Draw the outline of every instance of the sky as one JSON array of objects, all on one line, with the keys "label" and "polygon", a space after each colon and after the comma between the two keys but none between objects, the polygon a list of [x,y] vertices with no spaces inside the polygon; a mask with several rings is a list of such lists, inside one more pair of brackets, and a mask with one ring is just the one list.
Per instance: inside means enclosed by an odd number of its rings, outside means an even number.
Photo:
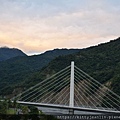
[{"label": "sky", "polygon": [[7,46],[7,47],[18,48],[20,49],[29,55],[32,54],[36,54],[41,53],[47,50],[51,50],[57,48],[80,48],[78,49],[84,48],[106,42],[120,37],[120,0],[0,0],[0,47]]}]

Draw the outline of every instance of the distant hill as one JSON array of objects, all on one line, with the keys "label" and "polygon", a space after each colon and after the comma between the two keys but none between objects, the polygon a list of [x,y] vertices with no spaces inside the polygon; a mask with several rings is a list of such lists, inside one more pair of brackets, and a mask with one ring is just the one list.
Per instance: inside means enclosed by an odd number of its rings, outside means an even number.
[{"label": "distant hill", "polygon": [[[25,80],[20,87],[26,89],[27,89],[31,86],[35,85],[41,81],[45,80],[47,78],[48,78],[57,72],[70,65],[72,60],[73,61],[74,61],[76,66],[84,71],[94,78],[102,84],[106,86],[113,91],[118,95],[120,95],[120,38],[119,38],[115,40],[111,40],[110,42],[102,44],[96,45],[98,46],[91,47],[84,49],[79,52],[78,53],[64,56],[60,56],[51,61],[48,65],[32,75]],[[86,90],[86,92],[83,90],[81,93],[85,95],[84,96],[85,100],[88,98],[88,100],[96,95],[98,98],[99,100],[99,95],[104,92],[105,94],[102,99],[103,101],[103,98],[107,101],[104,101],[100,102],[101,105],[105,107],[103,104],[109,102],[111,108],[111,105],[117,108],[119,107],[117,106],[106,97],[109,97],[107,93],[109,93],[104,87],[101,89],[100,89],[100,85],[95,88],[98,89],[102,90],[101,91],[101,93],[96,90],[92,88],[93,91],[91,92],[89,96],[86,94],[84,94],[84,93],[88,92],[90,90]],[[54,89],[56,84],[56,82],[52,82],[54,83],[50,86],[50,90],[47,86],[44,90],[48,89],[49,90],[48,92],[49,100],[54,100],[51,95],[55,96],[56,89]],[[66,91],[68,89],[64,87],[65,88],[60,91],[59,89],[59,95],[64,94],[62,90]],[[114,102],[120,106],[120,99],[117,98],[118,101]],[[59,88],[63,88],[64,85],[59,84]],[[32,96],[31,94],[35,95],[35,92],[29,94]],[[85,82],[83,82],[81,80],[81,84],[78,85],[80,85]],[[51,89],[53,90],[52,93],[50,93]],[[82,77],[84,78],[85,81],[86,79],[86,77]],[[114,99],[116,97],[112,95]],[[22,88],[21,92],[23,90]],[[36,94],[36,95],[40,96],[37,94]],[[33,99],[35,97],[34,95]],[[50,78],[49,81],[51,80]]]},{"label": "distant hill", "polygon": [[14,57],[21,56],[28,56],[20,50],[15,48],[13,48],[1,47],[0,50],[0,61],[3,61]]},{"label": "distant hill", "polygon": [[55,59],[49,63],[49,65],[41,70],[40,72],[32,76],[31,79],[27,80],[28,82],[29,80],[29,86],[33,85],[32,82],[33,81],[37,83],[38,82],[42,79],[44,78],[44,79],[49,75],[55,74],[55,73],[68,66],[71,64],[71,61],[74,61],[76,66],[78,67],[90,75],[101,83],[104,84],[109,83],[108,87],[112,90],[119,95],[120,95],[120,38],[119,38],[115,40],[111,40],[110,42],[91,47],[84,49],[83,49],[79,52],[75,54],[64,56],[60,56]]},{"label": "distant hill", "polygon": [[[112,90],[120,96],[120,47],[120,38],[119,38],[115,40],[111,40],[110,42],[91,47],[85,49],[79,50],[68,55],[68,54],[63,55],[63,54],[56,54],[61,51],[59,49],[51,51],[48,51],[40,55],[35,56],[31,56],[14,58],[8,60],[1,63],[0,64],[0,95],[6,95],[10,94],[14,95],[23,91],[45,79],[45,78],[54,74],[60,70],[70,65],[72,60],[73,61],[74,61],[76,66],[86,72],[94,78],[103,84],[109,83],[107,86]],[[65,50],[68,51],[70,50]]]},{"label": "distant hill", "polygon": [[[50,62],[47,66],[43,68],[39,71],[30,76],[24,80],[22,84],[18,87],[23,88],[24,88],[24,90],[38,83],[48,77],[52,75],[71,64],[71,61],[74,61],[76,66],[78,67],[90,75],[101,83],[103,84],[107,84],[107,86],[108,87],[112,90],[119,95],[120,95],[120,38],[119,38],[115,40],[111,40],[110,42],[102,44],[84,49],[81,50],[81,51],[74,54],[63,56],[59,56]],[[106,83],[110,83],[108,84]]]},{"label": "distant hill", "polygon": [[81,51],[78,49],[53,49],[55,50],[46,51],[46,52],[39,55],[27,56],[22,57],[20,56],[6,60],[7,61],[0,62],[0,94],[4,94],[4,95],[9,93],[13,90],[15,86],[20,85],[26,80],[29,76],[38,71],[42,68],[48,65],[48,63],[54,59],[59,56],[62,56],[70,54],[76,54],[74,53]]}]

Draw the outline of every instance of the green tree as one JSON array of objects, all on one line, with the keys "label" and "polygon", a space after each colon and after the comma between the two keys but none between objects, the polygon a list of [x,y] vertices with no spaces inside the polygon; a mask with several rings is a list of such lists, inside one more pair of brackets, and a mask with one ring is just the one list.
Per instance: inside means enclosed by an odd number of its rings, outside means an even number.
[{"label": "green tree", "polygon": [[24,114],[28,114],[29,111],[28,106],[23,106],[23,105],[20,107],[23,113]]},{"label": "green tree", "polygon": [[0,101],[0,114],[6,114],[7,112],[7,102],[5,101]]},{"label": "green tree", "polygon": [[8,105],[8,110],[11,106],[12,108],[12,103],[10,99],[7,101]]},{"label": "green tree", "polygon": [[13,104],[14,110],[15,115],[16,113],[17,107],[17,103],[15,99],[14,98]]}]

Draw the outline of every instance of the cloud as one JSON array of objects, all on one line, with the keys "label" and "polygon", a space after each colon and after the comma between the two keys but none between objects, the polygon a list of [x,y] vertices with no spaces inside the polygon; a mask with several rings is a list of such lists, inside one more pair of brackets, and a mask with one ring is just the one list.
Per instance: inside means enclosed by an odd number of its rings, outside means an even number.
[{"label": "cloud", "polygon": [[[105,42],[115,38],[119,36],[120,30],[119,25],[120,27],[120,14],[119,16],[120,8],[120,3],[116,0],[114,2],[110,0],[110,2],[107,0],[61,0],[59,1],[53,0],[7,0],[1,0],[0,9],[0,46],[9,46],[21,48],[23,50],[28,53],[32,52],[41,52],[49,49],[60,48],[82,48],[97,44],[101,42]],[[116,8],[115,4],[117,1],[118,3]]]}]

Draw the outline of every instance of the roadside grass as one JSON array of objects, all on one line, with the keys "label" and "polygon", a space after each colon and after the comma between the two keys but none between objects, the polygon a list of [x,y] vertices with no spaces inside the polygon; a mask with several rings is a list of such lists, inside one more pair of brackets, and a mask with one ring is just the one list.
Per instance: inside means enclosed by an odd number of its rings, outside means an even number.
[{"label": "roadside grass", "polygon": [[7,110],[7,114],[15,114],[14,108],[10,108]]}]

